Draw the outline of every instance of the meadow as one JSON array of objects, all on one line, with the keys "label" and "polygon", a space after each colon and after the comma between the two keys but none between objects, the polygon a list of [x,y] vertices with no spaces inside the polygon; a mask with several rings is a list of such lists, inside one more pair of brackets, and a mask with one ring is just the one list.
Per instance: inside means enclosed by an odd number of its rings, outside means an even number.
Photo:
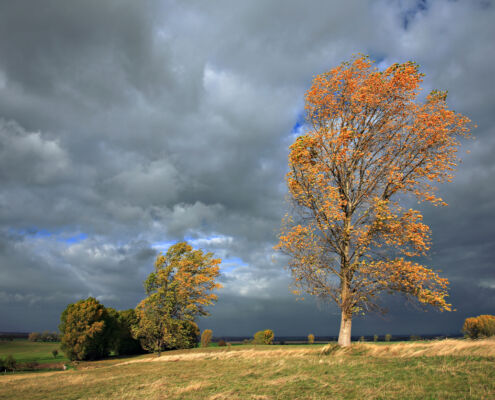
[{"label": "meadow", "polygon": [[[495,399],[495,339],[473,340],[448,339],[439,341],[384,343],[354,343],[350,349],[342,349],[334,344],[294,345],[238,345],[223,347],[200,348],[165,352],[159,357],[150,354],[91,362],[74,363],[75,369],[65,371],[8,373],[0,374],[0,399],[213,399],[462,399]],[[39,342],[32,345],[33,353],[36,347],[46,347]],[[38,354],[44,357],[41,348]]]},{"label": "meadow", "polygon": [[[0,358],[5,359],[6,355],[11,355],[15,358],[17,362],[23,363],[30,362],[37,362],[40,364],[48,364],[68,362],[69,361],[60,349],[60,342],[33,342],[23,339],[16,339],[11,341],[0,341]],[[55,358],[51,352],[56,349],[58,354]]]}]

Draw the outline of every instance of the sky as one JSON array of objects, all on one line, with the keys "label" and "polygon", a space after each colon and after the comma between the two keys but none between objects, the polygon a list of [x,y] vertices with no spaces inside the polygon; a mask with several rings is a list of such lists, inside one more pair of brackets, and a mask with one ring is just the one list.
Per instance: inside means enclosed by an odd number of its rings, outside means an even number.
[{"label": "sky", "polygon": [[448,207],[421,206],[425,221],[432,229],[433,246],[426,263],[451,281],[450,299],[457,312],[422,311],[397,296],[383,297],[389,314],[355,318],[352,335],[459,333],[465,317],[495,313],[495,98],[493,70],[495,63],[495,2],[490,0],[354,1],[145,1],[123,0],[45,1],[0,0],[0,331],[36,331],[57,329],[61,311],[70,303],[92,296],[116,310],[132,308],[145,296],[142,282],[152,270],[156,255],[178,241],[187,240],[194,247],[210,251],[223,260],[217,304],[210,309],[211,316],[200,320],[200,329],[212,328],[214,336],[249,336],[259,329],[273,329],[276,335],[338,335],[340,317],[337,307],[308,298],[300,302],[291,292],[285,257],[273,250],[283,215],[287,210],[285,178],[289,145],[304,131],[304,95],[314,75],[325,72],[358,53],[369,54],[381,69],[395,62],[416,61],[424,74],[424,93],[436,88],[449,91],[448,106],[475,121],[474,140],[463,140],[460,165],[453,182],[438,189]]}]

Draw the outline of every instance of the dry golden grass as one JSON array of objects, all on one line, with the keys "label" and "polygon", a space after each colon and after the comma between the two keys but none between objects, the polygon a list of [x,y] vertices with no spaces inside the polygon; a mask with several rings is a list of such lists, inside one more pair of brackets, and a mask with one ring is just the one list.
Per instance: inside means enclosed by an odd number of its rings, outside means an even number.
[{"label": "dry golden grass", "polygon": [[[351,352],[362,352],[368,356],[379,357],[402,357],[445,356],[472,356],[495,357],[495,338],[487,338],[479,340],[470,340],[448,339],[435,341],[415,342],[410,343],[404,342],[377,345],[370,343],[355,343],[351,348],[345,349],[337,349],[331,354],[338,355],[348,354]],[[320,351],[323,355],[336,348],[331,344],[323,347]]]},{"label": "dry golden grass", "polygon": [[76,370],[53,372],[0,375],[0,399],[46,399],[57,400],[80,399],[104,400],[111,399],[192,399],[341,399],[415,399],[424,398],[447,399],[495,399],[494,341],[445,340],[436,342],[376,344],[370,343],[356,343],[348,350],[329,345],[330,354],[321,354],[321,346],[306,347],[290,346],[240,346],[235,349],[198,349],[170,352],[159,357],[147,355],[126,359],[79,363]]}]

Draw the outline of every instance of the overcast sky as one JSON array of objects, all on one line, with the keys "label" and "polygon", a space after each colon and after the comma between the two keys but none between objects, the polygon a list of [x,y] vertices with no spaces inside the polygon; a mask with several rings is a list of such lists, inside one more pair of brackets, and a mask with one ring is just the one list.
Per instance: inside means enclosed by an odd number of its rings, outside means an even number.
[{"label": "overcast sky", "polygon": [[284,267],[285,258],[272,250],[286,205],[284,198],[288,147],[300,132],[305,94],[314,75],[325,72],[358,53],[370,54],[380,67],[409,60],[417,61],[426,75],[423,86],[426,92],[434,88],[448,90],[450,107],[470,117],[478,126],[474,140],[463,142],[462,162],[453,183],[440,187],[440,195],[450,204],[446,208],[422,207],[426,223],[432,227],[434,245],[427,263],[451,281],[451,301],[457,309],[455,313],[421,312],[396,297],[386,297],[390,312],[386,317],[372,315],[355,321],[352,334],[394,334],[459,333],[465,317],[495,312],[495,78],[495,2],[490,0],[445,1],[336,1],[144,1],[126,0],[42,1],[0,0],[0,331],[31,331],[57,328],[61,311],[70,303],[91,296],[116,309],[132,308],[145,296],[142,282],[151,271],[156,253],[183,239],[222,258],[222,290],[209,318],[201,320],[200,327],[213,329],[214,335],[252,335],[256,330],[270,328],[278,335],[337,335],[340,321],[337,308],[310,300],[297,301],[289,289],[290,279]]}]

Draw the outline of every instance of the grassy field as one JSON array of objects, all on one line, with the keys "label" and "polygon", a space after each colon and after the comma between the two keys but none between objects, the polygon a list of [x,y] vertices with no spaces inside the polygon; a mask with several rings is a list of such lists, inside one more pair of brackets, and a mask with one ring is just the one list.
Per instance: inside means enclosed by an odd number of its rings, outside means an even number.
[{"label": "grassy field", "polygon": [[[12,355],[18,362],[30,362],[35,361],[41,364],[60,362],[64,362],[68,361],[64,354],[60,349],[60,342],[33,342],[23,339],[17,339],[12,341],[0,341],[0,358],[4,358],[8,355]],[[51,353],[53,349],[57,349],[59,353],[55,359]]]},{"label": "grassy field", "polygon": [[358,343],[347,349],[340,349],[334,345],[290,346],[261,346],[243,345],[219,348],[195,349],[162,353],[161,357],[150,355],[93,362],[78,363],[75,370],[16,374],[0,374],[0,399],[222,399],[445,399],[495,399],[495,340],[477,341],[455,340],[390,344]]}]

